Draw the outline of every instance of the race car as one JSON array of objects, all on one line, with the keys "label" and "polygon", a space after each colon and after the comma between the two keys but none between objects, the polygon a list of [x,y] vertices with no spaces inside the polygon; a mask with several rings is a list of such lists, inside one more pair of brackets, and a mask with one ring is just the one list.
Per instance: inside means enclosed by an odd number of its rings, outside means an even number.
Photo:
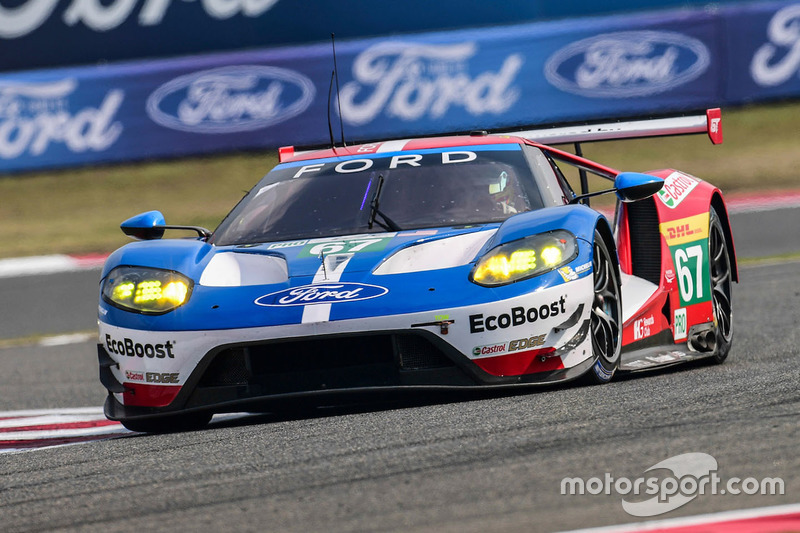
[{"label": "race car", "polygon": [[[242,200],[213,232],[198,227],[167,225],[161,212],[149,211],[121,223],[122,231],[137,239],[110,255],[103,268],[100,292],[98,355],[101,381],[108,391],[104,414],[133,430],[159,432],[203,427],[214,413],[275,411],[295,401],[335,402],[350,395],[520,387],[573,380],[606,383],[618,372],[640,370],[705,358],[721,363],[729,353],[733,336],[731,290],[738,277],[732,234],[723,196],[717,188],[689,174],[671,169],[640,173],[619,171],[579,156],[582,141],[706,132],[716,144],[723,140],[718,108],[699,115],[524,131],[511,134],[468,134],[377,142],[309,151],[281,148],[280,161]],[[613,223],[589,205],[589,198],[606,192],[617,196]],[[588,192],[586,172],[610,180],[608,190]],[[577,166],[580,184],[571,184],[563,169]],[[192,231],[191,237],[161,238],[174,230]],[[551,145],[575,142],[576,154]]]}]

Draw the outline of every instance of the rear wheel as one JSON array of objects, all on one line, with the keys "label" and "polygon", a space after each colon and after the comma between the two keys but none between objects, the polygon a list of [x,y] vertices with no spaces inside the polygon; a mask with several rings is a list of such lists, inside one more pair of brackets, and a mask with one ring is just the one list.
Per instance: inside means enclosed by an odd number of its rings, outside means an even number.
[{"label": "rear wheel", "polygon": [[726,359],[730,350],[733,336],[732,307],[732,269],[728,245],[725,239],[721,221],[712,206],[710,210],[709,237],[710,275],[711,284],[713,312],[716,325],[716,347],[714,361],[721,363]]},{"label": "rear wheel", "polygon": [[204,428],[210,421],[212,417],[212,413],[188,413],[190,414],[177,415],[147,419],[141,419],[121,420],[123,426],[132,431],[151,433],[168,433],[197,430]]},{"label": "rear wheel", "polygon": [[594,383],[604,383],[610,381],[619,366],[622,340],[621,317],[621,294],[619,274],[615,264],[612,259],[607,246],[599,232],[595,231],[593,258],[594,295],[591,313],[591,336],[592,348],[596,361],[593,367],[586,375],[589,382]]}]

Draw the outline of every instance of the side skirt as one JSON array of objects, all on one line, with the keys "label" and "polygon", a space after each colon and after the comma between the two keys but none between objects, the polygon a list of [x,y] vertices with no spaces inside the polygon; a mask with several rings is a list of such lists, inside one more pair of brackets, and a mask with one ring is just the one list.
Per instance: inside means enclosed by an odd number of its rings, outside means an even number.
[{"label": "side skirt", "polygon": [[663,367],[710,357],[714,355],[714,351],[700,352],[689,350],[688,343],[674,344],[671,331],[665,330],[645,340],[623,346],[619,371],[625,372],[633,372]]}]

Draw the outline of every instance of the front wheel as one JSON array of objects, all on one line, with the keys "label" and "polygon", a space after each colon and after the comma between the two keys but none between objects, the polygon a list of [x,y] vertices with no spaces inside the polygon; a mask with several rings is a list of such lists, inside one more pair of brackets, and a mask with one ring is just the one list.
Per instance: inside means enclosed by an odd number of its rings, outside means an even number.
[{"label": "front wheel", "polygon": [[616,264],[612,259],[607,246],[599,232],[595,231],[593,255],[593,270],[594,294],[591,312],[591,338],[593,354],[597,361],[586,375],[589,383],[605,383],[610,381],[619,366],[622,340],[622,314],[620,279]]}]

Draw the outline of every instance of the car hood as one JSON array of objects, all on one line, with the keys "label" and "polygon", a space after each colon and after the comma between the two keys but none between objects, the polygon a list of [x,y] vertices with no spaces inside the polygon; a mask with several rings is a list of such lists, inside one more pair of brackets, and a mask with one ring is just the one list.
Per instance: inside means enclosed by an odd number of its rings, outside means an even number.
[{"label": "car hood", "polygon": [[134,266],[177,271],[193,280],[191,296],[187,303],[165,314],[151,315],[127,312],[100,299],[100,320],[117,326],[151,330],[220,329],[295,324],[312,320],[305,308],[330,309],[324,320],[332,321],[405,314],[482,304],[565,283],[559,272],[553,271],[519,282],[488,288],[469,282],[469,276],[476,260],[495,246],[535,233],[562,228],[572,232],[582,243],[576,264],[591,264],[591,235],[599,214],[584,206],[566,206],[520,214],[500,224],[486,224],[467,227],[426,229],[387,233],[378,233],[238,246],[218,246],[196,239],[174,239],[134,242],[114,252],[107,261],[102,276],[104,280],[116,266]]}]

